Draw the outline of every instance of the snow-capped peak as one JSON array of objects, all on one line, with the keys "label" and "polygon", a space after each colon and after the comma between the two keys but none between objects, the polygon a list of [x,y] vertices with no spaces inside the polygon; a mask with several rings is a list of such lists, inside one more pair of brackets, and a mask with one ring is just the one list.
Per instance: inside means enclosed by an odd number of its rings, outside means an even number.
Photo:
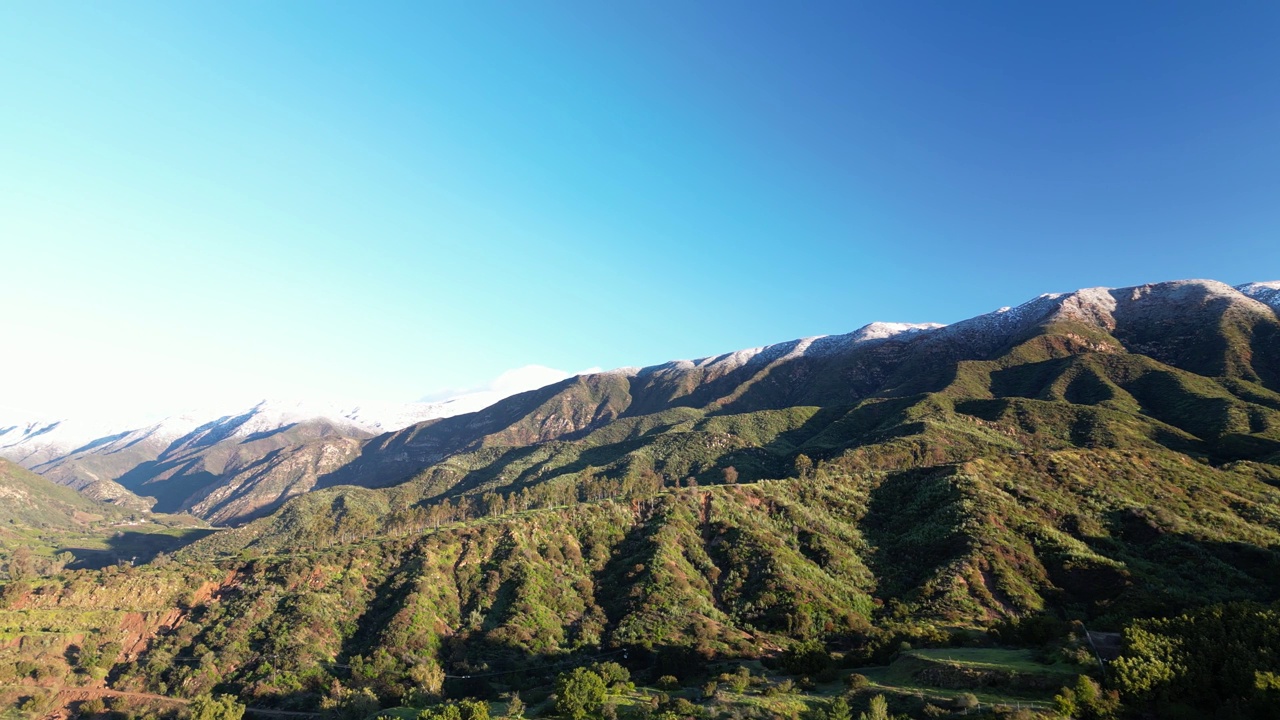
[{"label": "snow-capped peak", "polygon": [[82,418],[44,418],[28,416],[8,409],[0,417],[0,456],[16,459],[39,453],[48,454],[59,454],[72,451],[109,437],[126,434],[139,423],[113,423],[104,419]]},{"label": "snow-capped peak", "polygon": [[1274,308],[1280,309],[1280,281],[1263,281],[1243,284],[1235,287],[1236,290],[1245,295]]},{"label": "snow-capped peak", "polygon": [[801,357],[814,358],[834,354],[861,344],[886,340],[900,336],[929,332],[945,326],[937,323],[902,323],[874,322],[848,334],[813,336],[776,344],[744,349],[729,353],[690,360],[675,360],[659,365],[644,368],[628,367],[610,371],[630,376],[656,374],[675,371],[688,371],[696,368],[714,372],[726,372],[753,363],[762,365],[781,360],[787,360]]},{"label": "snow-capped peak", "polygon": [[163,447],[185,438],[243,439],[272,432],[305,422],[322,421],[346,430],[371,435],[394,431],[419,422],[479,410],[502,398],[500,393],[483,391],[435,402],[394,403],[347,405],[295,401],[265,400],[250,407],[232,410],[209,408],[189,411],[160,419],[143,419],[139,421],[71,418],[63,419],[32,419],[13,412],[0,412],[0,455],[30,467],[80,452],[107,451],[130,446],[145,440]]},{"label": "snow-capped peak", "polygon": [[906,323],[884,322],[873,322],[852,333],[852,338],[856,341],[864,341],[890,338],[898,335],[916,333],[940,328],[945,326],[938,323]]}]

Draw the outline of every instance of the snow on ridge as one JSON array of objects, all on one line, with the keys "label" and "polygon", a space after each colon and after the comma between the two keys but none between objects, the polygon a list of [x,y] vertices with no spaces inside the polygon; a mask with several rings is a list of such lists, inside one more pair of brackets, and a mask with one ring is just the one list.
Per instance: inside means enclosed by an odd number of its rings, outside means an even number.
[{"label": "snow on ridge", "polygon": [[245,437],[270,432],[305,422],[326,421],[340,427],[376,434],[395,431],[423,421],[471,412],[487,407],[502,398],[504,394],[494,391],[480,391],[433,402],[393,403],[370,403],[347,405],[306,401],[264,400],[246,411],[217,419],[216,424],[237,423],[230,437]]},{"label": "snow on ridge", "polygon": [[1054,319],[1082,320],[1113,328],[1116,321],[1114,315],[1121,302],[1143,305],[1145,312],[1159,312],[1166,308],[1180,313],[1184,303],[1200,299],[1239,301],[1242,295],[1280,308],[1280,282],[1266,283],[1253,283],[1236,287],[1214,280],[1190,279],[1161,282],[1122,288],[1094,287],[1061,293],[1046,293],[1015,307],[1007,307],[953,324],[945,329],[945,337],[976,339],[980,337],[990,337]]},{"label": "snow on ridge", "polygon": [[1118,293],[1127,293],[1132,301],[1147,299],[1160,299],[1174,301],[1185,299],[1192,293],[1199,291],[1210,297],[1236,299],[1241,293],[1239,289],[1218,281],[1205,279],[1186,279],[1153,283],[1113,290],[1113,294]]},{"label": "snow on ridge", "polygon": [[40,452],[59,454],[72,451],[98,441],[132,432],[137,425],[132,423],[125,427],[104,420],[24,417],[19,416],[0,419],[0,453],[7,457],[25,456]]},{"label": "snow on ridge", "polygon": [[700,368],[714,366],[722,367],[727,366],[737,367],[741,366],[775,346],[762,346],[740,350],[730,353],[702,358],[690,361],[675,361],[675,363],[689,362],[692,367]]},{"label": "snow on ridge", "polygon": [[941,328],[946,326],[939,323],[908,323],[886,322],[874,322],[867,325],[851,334],[853,338],[859,341],[885,339],[899,335],[917,333]]},{"label": "snow on ridge", "polygon": [[427,420],[477,411],[498,401],[506,395],[493,391],[482,391],[434,402],[368,404],[348,406],[301,401],[263,401],[251,407],[228,412],[223,409],[198,409],[160,419],[149,418],[143,421],[74,418],[66,419],[27,419],[15,414],[0,413],[0,455],[24,464],[40,464],[82,452],[107,452],[144,441],[151,441],[166,445],[197,433],[218,433],[225,436],[219,439],[245,438],[309,421],[327,421],[339,427],[376,435],[397,430]]},{"label": "snow on ridge", "polygon": [[1003,307],[991,312],[958,322],[941,329],[942,336],[963,338],[994,335],[1005,332],[1014,327],[1020,327],[1043,319],[1061,307],[1063,298],[1067,297],[1070,293],[1051,293],[1042,295],[1015,307]]},{"label": "snow on ridge", "polygon": [[808,338],[808,343],[803,354],[807,357],[821,357],[845,351],[861,344],[882,341],[903,336],[910,336],[930,332],[946,326],[938,323],[909,323],[873,322],[853,332],[841,335],[831,335]]},{"label": "snow on ridge", "polygon": [[862,343],[884,340],[903,335],[912,335],[931,331],[946,327],[938,323],[904,323],[874,322],[848,334],[813,336],[711,356],[694,359],[680,359],[642,368],[626,367],[608,371],[634,377],[673,371],[686,371],[696,369],[728,371],[753,363],[766,364],[779,360],[800,357],[819,357],[839,352]]},{"label": "snow on ridge", "polygon": [[1280,310],[1280,281],[1263,281],[1243,284],[1235,287],[1237,291],[1257,301]]},{"label": "snow on ridge", "polygon": [[439,401],[390,404],[364,404],[340,411],[340,417],[367,431],[377,433],[392,432],[424,421],[479,411],[507,397],[507,393],[489,390],[469,393]]},{"label": "snow on ridge", "polygon": [[1234,287],[1218,281],[1197,279],[1157,283],[1116,290],[1112,294],[1135,304],[1140,304],[1147,313],[1181,314],[1198,305],[1223,303],[1247,307],[1256,312],[1280,309],[1280,281],[1248,283]]}]

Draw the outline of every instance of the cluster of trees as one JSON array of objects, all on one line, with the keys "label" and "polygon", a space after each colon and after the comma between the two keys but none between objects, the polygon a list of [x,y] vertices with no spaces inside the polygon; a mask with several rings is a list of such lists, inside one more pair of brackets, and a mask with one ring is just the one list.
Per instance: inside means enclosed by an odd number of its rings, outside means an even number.
[{"label": "cluster of trees", "polygon": [[608,499],[626,499],[652,496],[664,488],[664,479],[651,471],[619,478],[598,474],[589,469],[578,476],[529,486],[517,491],[462,495],[426,505],[414,505],[393,510],[385,520],[383,530],[393,536],[415,535],[447,524],[500,516],[523,511],[573,505],[583,502],[596,502]]},{"label": "cluster of trees", "polygon": [[579,667],[558,676],[555,687],[555,708],[557,713],[572,720],[584,720],[590,717],[597,717],[605,706],[607,694],[611,691],[620,692],[634,687],[630,682],[630,673],[626,668],[615,662],[594,663],[590,668]]},{"label": "cluster of trees", "polygon": [[1122,717],[1199,718],[1212,717],[1280,720],[1280,606],[1240,602],[1211,605],[1171,618],[1137,620],[1125,628],[1123,654],[1109,665],[1106,688],[1090,677],[1080,676],[1073,686],[1063,688],[1053,700],[1058,716],[1078,720],[1109,720]]},{"label": "cluster of trees", "polygon": [[1073,687],[1064,687],[1054,699],[1054,710],[1062,717],[1077,720],[1111,720],[1117,716],[1122,705],[1117,690],[1105,690],[1091,678],[1081,674]]},{"label": "cluster of trees", "polygon": [[[446,703],[422,709],[416,716],[416,720],[490,720],[490,708],[488,703],[479,700],[469,699],[464,699],[459,701]],[[385,720],[395,720],[388,716]]]},{"label": "cluster of trees", "polygon": [[5,572],[8,578],[13,581],[21,581],[39,577],[54,575],[59,573],[74,560],[74,555],[66,550],[51,557],[42,557],[35,554],[30,547],[23,545],[16,548],[9,556],[8,560],[4,565]]},{"label": "cluster of trees", "polygon": [[69,646],[67,653],[68,659],[78,671],[100,680],[113,665],[122,649],[121,643],[112,641],[99,643],[89,636],[81,644]]},{"label": "cluster of trees", "polygon": [[189,720],[241,720],[247,708],[233,696],[224,694],[216,695],[203,695],[195,697],[188,705],[187,710]]},{"label": "cluster of trees", "polygon": [[[381,523],[374,522],[374,517],[348,511],[338,519],[334,527],[324,532],[343,542],[372,536],[377,529],[390,536],[411,536],[448,524],[532,510],[567,506],[579,503],[650,498],[669,488],[698,487],[696,477],[667,477],[648,468],[615,477],[594,468],[588,468],[580,473],[530,485],[516,491],[461,495],[425,505],[414,505],[393,510]],[[736,484],[741,474],[734,466],[721,469],[720,475],[724,484]]]},{"label": "cluster of trees", "polygon": [[1138,620],[1124,631],[1124,654],[1112,663],[1110,680],[1127,706],[1137,711],[1151,712],[1160,717],[1221,717],[1280,718],[1280,607],[1243,602],[1213,605],[1169,619]]}]

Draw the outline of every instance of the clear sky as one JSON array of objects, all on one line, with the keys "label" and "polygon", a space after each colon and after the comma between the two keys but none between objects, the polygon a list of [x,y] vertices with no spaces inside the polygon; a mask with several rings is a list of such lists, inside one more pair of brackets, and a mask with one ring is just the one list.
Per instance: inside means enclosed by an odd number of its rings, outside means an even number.
[{"label": "clear sky", "polygon": [[564,370],[650,364],[812,335],[847,332],[874,320],[951,322],[1051,291],[1192,277],[1238,282],[1280,278],[1280,4],[1264,2],[405,2],[9,2],[0,4],[0,369],[0,400],[59,412],[78,404],[172,405],[214,397],[275,395],[394,400],[483,385],[505,370],[534,363]]}]

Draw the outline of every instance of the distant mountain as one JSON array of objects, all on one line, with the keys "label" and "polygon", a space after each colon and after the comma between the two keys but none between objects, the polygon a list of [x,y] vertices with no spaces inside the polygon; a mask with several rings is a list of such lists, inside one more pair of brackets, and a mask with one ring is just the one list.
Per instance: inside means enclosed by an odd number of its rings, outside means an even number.
[{"label": "distant mountain", "polygon": [[211,532],[207,525],[188,515],[159,515],[125,505],[96,501],[70,488],[58,485],[7,460],[0,459],[0,566],[10,579],[32,573],[40,574],[56,572],[64,567],[95,568],[120,562],[144,562],[163,552],[169,552]]},{"label": "distant mountain", "polygon": [[121,509],[92,500],[71,489],[57,485],[9,461],[0,459],[0,534],[19,528],[30,529],[75,529],[87,527],[90,523],[108,517],[119,517],[124,515]]},{"label": "distant mountain", "polygon": [[318,476],[337,468],[353,457],[363,439],[417,422],[481,408],[494,398],[477,392],[439,402],[345,407],[302,403],[264,402],[239,413],[192,412],[127,429],[112,429],[104,424],[70,420],[0,422],[0,456],[15,461],[55,482],[81,491],[85,496],[137,509],[153,508],[159,512],[188,511],[218,523],[255,515],[310,487]]},{"label": "distant mountain", "polygon": [[875,323],[845,335],[813,337],[711,357],[577,376],[470,411],[493,400],[493,393],[476,393],[453,401],[386,408],[342,408],[264,403],[242,413],[207,419],[197,414],[91,439],[71,423],[0,424],[0,454],[98,499],[137,504],[134,494],[155,499],[157,511],[188,511],[215,523],[237,523],[268,513],[287,499],[316,487],[343,485],[382,487],[397,484],[458,453],[575,439],[617,421],[683,409],[716,416],[795,407],[835,407],[937,391],[962,376],[968,362],[987,361],[1032,336],[1046,335],[1047,355],[1098,352],[1136,354],[1201,376],[1237,378],[1274,387],[1280,374],[1271,343],[1280,295],[1280,282],[1261,282],[1232,287],[1215,281],[1190,280],[1119,289],[1094,288],[1053,294],[950,325]]},{"label": "distant mountain", "polygon": [[1259,301],[1269,305],[1274,308],[1280,308],[1280,281],[1274,281],[1270,282],[1260,282],[1244,284],[1236,287],[1240,292]]}]

